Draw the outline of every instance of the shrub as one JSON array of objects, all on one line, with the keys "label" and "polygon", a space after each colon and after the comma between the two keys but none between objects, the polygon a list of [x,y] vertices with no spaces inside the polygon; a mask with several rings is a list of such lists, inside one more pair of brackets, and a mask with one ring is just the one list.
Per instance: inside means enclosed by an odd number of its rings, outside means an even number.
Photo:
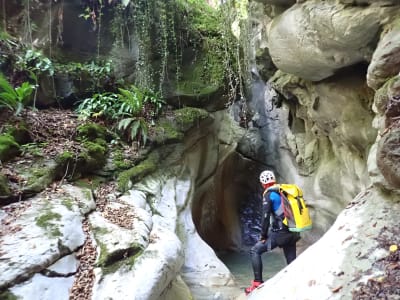
[{"label": "shrub", "polygon": [[21,83],[22,85],[14,89],[4,76],[4,75],[0,74],[0,108],[6,108],[15,111],[15,115],[19,115],[19,114],[27,103],[29,102],[31,95],[35,87],[28,82]]}]

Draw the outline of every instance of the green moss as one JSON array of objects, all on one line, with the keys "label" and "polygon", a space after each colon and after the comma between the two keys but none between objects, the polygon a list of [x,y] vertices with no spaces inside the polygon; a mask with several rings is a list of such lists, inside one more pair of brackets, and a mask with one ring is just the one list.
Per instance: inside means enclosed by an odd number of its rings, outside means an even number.
[{"label": "green moss", "polygon": [[50,211],[44,214],[43,214],[35,219],[36,225],[48,231],[51,237],[57,237],[61,236],[61,232],[59,230],[53,223],[54,220],[58,221],[61,220],[61,215],[57,213]]},{"label": "green moss", "polygon": [[1,293],[0,294],[0,299],[5,300],[17,300],[20,298],[18,297],[11,292],[9,291],[5,291]]},{"label": "green moss", "polygon": [[182,81],[180,83],[176,93],[180,95],[190,96],[194,96],[200,99],[205,96],[209,95],[216,92],[219,88],[219,86],[215,86],[207,84],[203,84],[199,82],[193,81]]},{"label": "green moss", "polygon": [[109,254],[107,250],[107,248],[105,244],[100,242],[97,238],[96,240],[96,244],[99,246],[100,250],[100,254],[97,263],[98,266],[105,266],[106,264],[107,258]]},{"label": "green moss", "polygon": [[153,132],[154,130],[153,136],[154,134],[153,141],[157,144],[166,144],[171,143],[178,142],[182,140],[184,136],[182,132],[176,128],[172,122],[171,122],[164,121],[159,123],[154,127]]},{"label": "green moss", "polygon": [[0,161],[6,161],[14,157],[20,153],[20,146],[11,135],[7,134],[3,134],[5,135],[0,135]]},{"label": "green moss", "polygon": [[184,130],[186,130],[191,127],[198,122],[202,120],[207,118],[209,116],[208,112],[202,109],[196,108],[187,107],[175,111],[176,117],[176,121],[180,127]]},{"label": "green moss", "polygon": [[78,156],[78,167],[82,173],[89,173],[100,168],[105,164],[106,160],[106,155],[107,149],[104,145],[104,143],[98,143],[99,140],[95,140],[98,142],[87,141],[82,144],[84,149]]},{"label": "green moss", "polygon": [[94,143],[95,143],[100,146],[104,148],[105,151],[107,147],[107,143],[105,139],[100,138],[96,138],[94,141]]},{"label": "green moss", "polygon": [[77,186],[88,189],[88,190],[84,192],[88,194],[84,194],[86,195],[84,196],[91,197],[87,199],[91,199],[92,195],[91,194],[91,190],[93,190],[100,186],[100,185],[106,181],[104,177],[89,175],[82,179],[77,180],[75,183]]},{"label": "green moss", "polygon": [[66,207],[67,207],[68,210],[72,211],[72,209],[74,204],[74,200],[69,198],[67,199],[62,199],[61,203]]},{"label": "green moss", "polygon": [[190,5],[186,0],[179,0],[175,2],[179,5],[180,10],[184,11],[187,17],[190,22],[191,31],[195,33],[206,35],[217,35],[220,30],[222,21],[219,17],[218,12],[210,6],[204,1],[190,1]]},{"label": "green moss", "polygon": [[89,123],[82,125],[77,128],[77,133],[78,139],[85,140],[94,141],[99,138],[105,140],[107,136],[107,132],[106,128],[102,126],[95,123]]},{"label": "green moss", "polygon": [[71,161],[74,157],[74,153],[73,153],[69,151],[65,151],[63,152],[57,156],[56,161],[58,164],[63,165],[64,165]]},{"label": "green moss", "polygon": [[34,190],[38,192],[44,189],[54,179],[54,170],[50,167],[46,166],[42,166],[40,167],[32,167],[29,171],[29,175],[27,179],[26,187],[30,189],[30,190]]},{"label": "green moss", "polygon": [[148,158],[130,169],[120,173],[118,179],[118,189],[124,192],[128,190],[131,182],[135,182],[139,181],[156,170],[158,165],[158,160],[159,158],[157,154],[153,152]]},{"label": "green moss", "polygon": [[11,195],[11,192],[8,183],[9,183],[7,177],[2,174],[0,174],[0,194],[1,196],[5,196],[7,197]]},{"label": "green moss", "polygon": [[143,248],[141,246],[133,244],[130,248],[115,252],[112,256],[108,257],[106,261],[102,262],[106,264],[100,265],[102,269],[104,275],[115,273],[119,268],[125,267],[131,270],[135,263],[137,258],[141,256],[143,252]]},{"label": "green moss", "polygon": [[125,158],[121,149],[115,149],[113,153],[113,162],[116,167],[121,170],[125,170],[130,168],[131,166],[132,168],[133,162],[130,160]]},{"label": "green moss", "polygon": [[[97,139],[95,140],[97,141],[93,142],[88,141],[83,143],[83,145],[85,149],[88,153],[93,155],[95,156],[100,155],[104,155],[106,150],[104,143],[99,143]],[[103,139],[102,141],[104,141]]]},{"label": "green moss", "polygon": [[[116,271],[123,265],[133,266],[135,260],[143,251],[142,245],[136,243],[132,243],[129,248],[116,251],[112,253],[109,253],[105,244],[104,244],[96,237],[96,242],[100,249],[100,255],[97,262],[97,266],[102,267],[104,274],[114,273]],[[101,235],[109,233],[105,228],[94,228],[95,237],[97,233]]]},{"label": "green moss", "polygon": [[375,105],[378,111],[383,114],[385,113],[386,109],[389,99],[389,92],[392,86],[399,80],[398,76],[394,76],[386,81],[375,93],[374,97]]},{"label": "green moss", "polygon": [[56,179],[57,175],[56,164],[53,160],[38,159],[40,160],[35,161],[33,165],[27,168],[22,171],[21,176],[26,179],[26,183],[23,187],[24,192],[29,193],[35,193],[39,192],[43,190]]},{"label": "green moss", "polygon": [[22,122],[21,122],[16,125],[18,126],[13,126],[7,129],[7,133],[13,137],[17,143],[21,145],[31,142],[30,134],[28,129],[27,128],[26,124],[25,124]]},{"label": "green moss", "polygon": [[31,155],[38,157],[43,157],[42,149],[45,143],[29,143],[21,145],[21,150],[23,154],[28,153]]},{"label": "green moss", "polygon": [[109,233],[109,232],[106,228],[102,227],[100,227],[94,226],[96,227],[92,227],[93,233],[94,231],[95,236],[100,235],[104,235]]}]

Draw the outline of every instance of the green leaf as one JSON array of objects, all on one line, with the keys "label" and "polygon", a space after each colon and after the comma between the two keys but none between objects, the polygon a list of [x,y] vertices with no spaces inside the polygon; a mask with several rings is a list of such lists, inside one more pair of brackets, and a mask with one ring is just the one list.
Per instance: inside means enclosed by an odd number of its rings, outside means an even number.
[{"label": "green leaf", "polygon": [[134,118],[126,118],[122,120],[118,123],[118,130],[126,130],[130,124],[134,121]]},{"label": "green leaf", "polygon": [[17,100],[17,95],[8,93],[9,92],[1,92],[0,95],[0,99],[2,99],[6,101],[10,104],[14,106],[16,105],[18,101]]},{"label": "green leaf", "polygon": [[140,120],[135,120],[133,124],[130,131],[130,136],[131,140],[134,140],[137,135],[139,126],[140,126]]},{"label": "green leaf", "polygon": [[0,74],[0,89],[1,89],[10,94],[15,94],[14,89],[4,76],[3,74]]}]

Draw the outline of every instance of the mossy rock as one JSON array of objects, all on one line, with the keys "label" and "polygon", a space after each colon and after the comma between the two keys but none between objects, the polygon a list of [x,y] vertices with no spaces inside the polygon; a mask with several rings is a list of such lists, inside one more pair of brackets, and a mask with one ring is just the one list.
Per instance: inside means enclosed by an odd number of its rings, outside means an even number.
[{"label": "mossy rock", "polygon": [[8,291],[0,292],[0,299],[5,300],[17,300],[20,298],[18,297],[11,292],[7,290]]},{"label": "mossy rock", "polygon": [[180,129],[176,126],[176,123],[167,121],[168,120],[161,120],[159,123],[158,121],[156,125],[153,129],[150,135],[149,134],[149,139],[157,145],[163,145],[167,144],[176,143],[182,141],[184,137],[184,135]]},{"label": "mossy rock", "polygon": [[91,190],[94,190],[101,186],[103,184],[107,182],[107,179],[101,176],[93,175],[88,175],[83,178],[77,179],[73,184],[79,187]]},{"label": "mossy rock", "polygon": [[14,137],[8,134],[3,134],[5,135],[0,135],[0,161],[6,161],[20,154],[20,145],[15,141]]},{"label": "mossy rock", "polygon": [[138,257],[139,257],[143,254],[143,250],[141,247],[137,247],[133,244],[132,248],[126,249],[113,253],[113,255],[108,255],[106,260],[103,261],[99,259],[98,265],[102,267],[103,274],[105,275],[115,273],[119,269],[124,266],[128,267],[130,269],[133,267]]},{"label": "mossy rock", "polygon": [[105,141],[98,138],[93,141],[87,141],[83,143],[83,150],[78,156],[76,166],[76,170],[82,174],[90,174],[97,170],[102,168],[105,164],[106,160],[107,149],[107,145]]},{"label": "mossy rock", "polygon": [[57,163],[52,160],[47,160],[43,159],[38,161],[33,165],[19,171],[21,175],[26,181],[26,186],[22,187],[21,192],[25,195],[29,195],[38,193],[42,191],[58,178],[62,176],[59,172],[58,174]]},{"label": "mossy rock", "polygon": [[78,140],[83,140],[94,141],[97,139],[108,140],[111,136],[107,133],[107,129],[105,127],[95,123],[85,123],[87,124],[80,125],[77,129],[77,136]]},{"label": "mossy rock", "polygon": [[50,237],[59,237],[62,235],[57,225],[54,224],[54,221],[60,221],[62,216],[60,214],[50,211],[46,211],[48,212],[44,212],[39,216],[35,218],[36,225],[44,229]]},{"label": "mossy rock", "polygon": [[191,128],[196,125],[201,121],[206,119],[210,116],[208,112],[206,110],[198,108],[188,107],[186,107],[175,111],[175,120],[179,128],[184,132],[185,132]]},{"label": "mossy rock", "polygon": [[114,166],[115,166],[117,170],[126,170],[132,167],[134,163],[133,159],[126,157],[123,152],[122,149],[114,149],[111,154],[112,158],[112,162]]},{"label": "mossy rock", "polygon": [[9,183],[8,179],[5,175],[1,174],[0,175],[0,199],[5,199],[11,196],[12,195],[11,191],[9,187]]},{"label": "mossy rock", "polygon": [[[216,69],[221,68],[220,60],[215,66],[217,67],[210,66],[210,61],[205,57],[198,58],[195,54],[193,57],[186,58],[184,62],[185,68],[182,69],[182,76],[178,82],[174,82],[172,85],[173,92],[169,95],[166,96],[168,104],[169,104],[177,108],[184,106],[203,108],[209,111],[214,111],[224,109],[229,101],[226,84],[221,74],[213,74],[212,69]],[[217,73],[223,72],[223,70],[216,70]]]},{"label": "mossy rock", "polygon": [[26,144],[31,142],[32,140],[29,131],[26,126],[23,122],[21,122],[15,126],[12,127],[7,130],[7,133],[13,137],[16,142],[20,145]]},{"label": "mossy rock", "polygon": [[63,152],[56,157],[56,159],[55,159],[58,165],[65,166],[69,163],[71,163],[74,159],[74,153],[69,151],[64,151],[66,152]]},{"label": "mossy rock", "polygon": [[127,191],[131,188],[131,184],[139,181],[148,175],[156,171],[159,164],[159,156],[157,152],[152,152],[147,159],[141,162],[136,166],[133,167],[128,170],[124,171],[119,174],[117,182],[118,182],[118,189],[123,192]]}]

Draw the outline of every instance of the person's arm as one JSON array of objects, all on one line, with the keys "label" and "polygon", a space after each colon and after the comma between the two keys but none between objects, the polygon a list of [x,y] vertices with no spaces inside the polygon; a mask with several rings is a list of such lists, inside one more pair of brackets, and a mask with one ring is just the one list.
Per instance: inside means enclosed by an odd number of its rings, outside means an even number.
[{"label": "person's arm", "polygon": [[267,239],[270,223],[270,217],[272,209],[272,203],[269,197],[270,192],[267,192],[263,197],[263,204],[262,209],[263,207],[262,214],[261,230],[260,239],[261,241],[265,241]]}]

